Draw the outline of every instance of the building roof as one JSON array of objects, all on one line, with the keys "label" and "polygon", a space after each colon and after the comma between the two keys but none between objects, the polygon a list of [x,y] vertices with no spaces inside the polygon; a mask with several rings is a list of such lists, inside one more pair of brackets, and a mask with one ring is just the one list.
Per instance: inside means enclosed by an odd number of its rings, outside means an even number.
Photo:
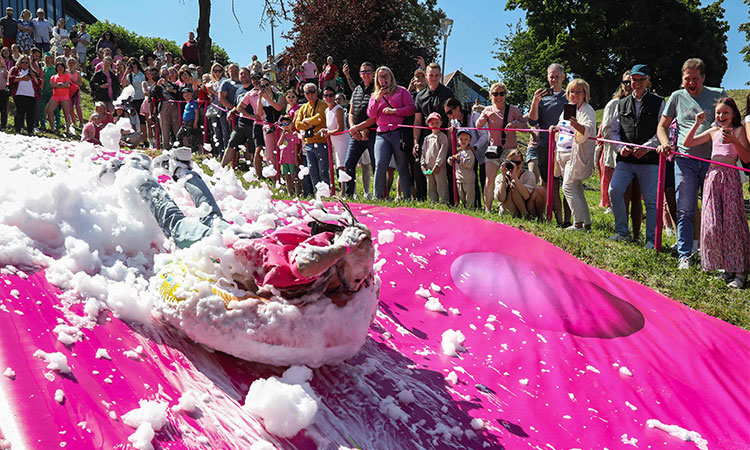
[{"label": "building roof", "polygon": [[485,98],[489,98],[489,92],[469,77],[461,72],[459,69],[444,76],[443,83],[444,85],[448,86],[452,79],[455,78],[465,83],[472,88],[475,92],[479,93],[485,97]]},{"label": "building roof", "polygon": [[75,17],[77,21],[82,22],[88,24],[92,24],[98,21],[96,17],[92,14],[82,5],[76,0],[66,0],[64,5],[67,15],[70,16]]}]

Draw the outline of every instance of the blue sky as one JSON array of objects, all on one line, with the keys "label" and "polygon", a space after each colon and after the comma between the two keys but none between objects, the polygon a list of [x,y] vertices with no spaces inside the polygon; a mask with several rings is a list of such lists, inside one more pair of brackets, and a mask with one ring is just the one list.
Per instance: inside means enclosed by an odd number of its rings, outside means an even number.
[{"label": "blue sky", "polygon": [[[490,52],[495,49],[494,40],[507,34],[509,24],[514,24],[524,17],[520,11],[509,12],[497,5],[504,5],[505,1],[491,0],[462,1],[458,0],[438,0],[438,4],[455,23],[448,41],[446,56],[446,73],[458,69],[470,76],[482,74],[495,79],[491,68],[497,65]],[[126,3],[121,0],[78,0],[100,20],[107,19],[145,36],[159,36],[182,43],[187,39],[187,31],[197,26],[198,6],[196,0],[130,0]],[[267,26],[265,30],[259,27],[262,0],[235,0],[235,10],[240,21],[241,32],[231,12],[231,0],[213,0],[211,27],[211,38],[229,53],[231,59],[246,65],[254,53],[265,60],[265,47],[271,43],[271,29]],[[739,24],[748,20],[748,10],[741,0],[725,0],[724,6],[730,25],[727,47],[728,67],[722,85],[728,89],[746,88],[745,84],[750,78],[750,67],[743,61],[739,52],[745,42],[744,37],[737,29]],[[277,53],[290,43],[282,39],[280,35],[291,29],[288,23],[276,27],[274,33]]]}]

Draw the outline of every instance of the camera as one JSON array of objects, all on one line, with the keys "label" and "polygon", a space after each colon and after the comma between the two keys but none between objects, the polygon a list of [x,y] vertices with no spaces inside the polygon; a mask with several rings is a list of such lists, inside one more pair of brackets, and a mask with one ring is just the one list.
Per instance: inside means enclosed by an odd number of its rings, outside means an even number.
[{"label": "camera", "polygon": [[503,166],[506,170],[511,171],[515,169],[516,165],[513,161],[506,160],[503,164]]}]

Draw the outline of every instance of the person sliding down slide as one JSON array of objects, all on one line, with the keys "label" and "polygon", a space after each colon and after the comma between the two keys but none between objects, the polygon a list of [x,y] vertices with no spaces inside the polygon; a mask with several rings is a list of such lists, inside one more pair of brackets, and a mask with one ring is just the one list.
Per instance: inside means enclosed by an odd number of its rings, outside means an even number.
[{"label": "person sliding down slide", "polygon": [[[351,216],[351,222],[345,225],[329,224],[315,220],[307,224],[292,225],[249,237],[241,236],[229,245],[240,265],[232,275],[233,282],[241,290],[236,299],[257,298],[269,299],[276,294],[291,304],[303,304],[324,294],[337,306],[345,305],[352,294],[373,283],[374,253],[370,231]],[[151,161],[147,155],[133,154],[124,161],[112,159],[104,166],[99,177],[104,184],[124,166],[141,171],[144,176],[134,177],[138,193],[148,206],[161,229],[180,248],[186,248],[213,234],[229,228],[213,195],[198,173],[192,170],[190,148],[180,147]],[[151,165],[164,167],[175,181],[185,177],[184,186],[197,208],[210,210],[199,221],[189,220],[167,192],[151,174]]]}]

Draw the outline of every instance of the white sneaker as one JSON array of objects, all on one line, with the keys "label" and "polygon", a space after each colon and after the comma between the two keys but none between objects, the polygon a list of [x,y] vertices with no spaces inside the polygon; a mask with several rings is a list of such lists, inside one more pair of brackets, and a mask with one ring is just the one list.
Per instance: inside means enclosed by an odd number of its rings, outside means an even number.
[{"label": "white sneaker", "polygon": [[674,236],[675,234],[675,233],[674,229],[670,228],[665,228],[664,231],[667,236]]},{"label": "white sneaker", "polygon": [[643,247],[646,249],[651,250],[655,249],[655,246],[653,242],[646,242],[645,246]]},{"label": "white sneaker", "polygon": [[175,181],[180,178],[184,177],[192,168],[192,164],[191,160],[192,156],[192,150],[188,147],[178,147],[170,151],[169,166],[169,173]]},{"label": "white sneaker", "polygon": [[692,263],[691,257],[680,257],[678,265],[678,269],[681,270],[689,269],[691,267]]},{"label": "white sneaker", "polygon": [[617,233],[609,238],[608,239],[609,241],[622,242],[631,242],[631,240],[630,236],[627,236]]},{"label": "white sneaker", "polygon": [[570,231],[586,231],[586,228],[582,226],[581,227],[577,227],[575,224],[565,228],[565,230]]},{"label": "white sneaker", "polygon": [[745,279],[744,275],[737,274],[732,281],[729,282],[727,286],[730,288],[735,289],[741,289],[743,288],[745,283]]},{"label": "white sneaker", "polygon": [[611,207],[607,207],[604,212],[604,214],[612,214],[612,209]]}]

